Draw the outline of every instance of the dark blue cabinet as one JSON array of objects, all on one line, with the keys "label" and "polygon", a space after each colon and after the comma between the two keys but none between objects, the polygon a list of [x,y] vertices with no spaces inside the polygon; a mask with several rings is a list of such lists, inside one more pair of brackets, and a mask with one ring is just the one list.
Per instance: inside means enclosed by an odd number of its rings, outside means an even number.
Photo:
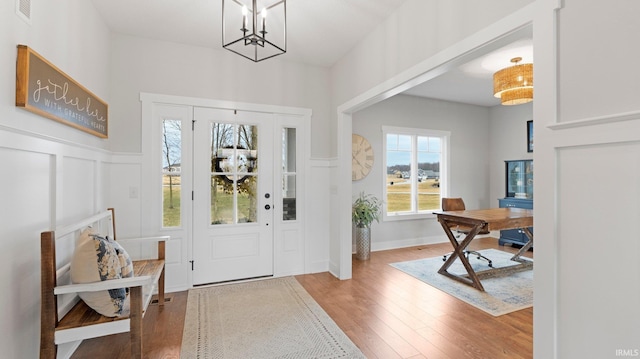
[{"label": "dark blue cabinet", "polygon": [[[500,233],[499,244],[502,245],[509,243],[519,245],[524,245],[528,240],[528,238],[522,229],[511,229],[509,230],[501,230]],[[499,207],[504,208],[512,207],[516,208],[533,209],[533,199],[518,199],[509,197],[507,198],[499,199]],[[533,235],[533,227],[528,227],[531,232]]]},{"label": "dark blue cabinet", "polygon": [[[533,160],[518,160],[516,161],[505,161],[505,198],[499,200],[499,207],[504,208],[512,207],[516,208],[533,209]],[[501,230],[500,235],[499,244],[503,245],[508,243],[518,245],[524,245],[528,240],[528,238],[522,229],[512,229],[510,230]],[[533,234],[533,227],[528,228]]]}]

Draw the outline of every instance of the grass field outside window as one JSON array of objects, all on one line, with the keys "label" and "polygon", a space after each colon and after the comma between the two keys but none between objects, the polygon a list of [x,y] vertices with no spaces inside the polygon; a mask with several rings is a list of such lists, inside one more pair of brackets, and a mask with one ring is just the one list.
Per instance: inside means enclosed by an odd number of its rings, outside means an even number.
[{"label": "grass field outside window", "polygon": [[446,191],[446,178],[448,142],[449,132],[422,129],[390,127],[383,126],[384,149],[384,169],[386,178],[384,191],[385,197],[385,216],[392,216],[397,219],[397,215],[410,215],[412,219],[417,215],[431,215],[433,211],[440,209],[442,196]]}]

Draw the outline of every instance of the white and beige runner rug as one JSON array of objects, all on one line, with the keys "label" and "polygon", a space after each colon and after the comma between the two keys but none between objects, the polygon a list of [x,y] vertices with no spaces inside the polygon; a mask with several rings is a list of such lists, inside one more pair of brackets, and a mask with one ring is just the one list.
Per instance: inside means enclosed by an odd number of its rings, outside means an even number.
[{"label": "white and beige runner rug", "polygon": [[189,290],[181,353],[181,358],[223,359],[240,358],[244,359],[293,358],[366,358],[361,352],[327,314],[293,277],[281,278]]}]

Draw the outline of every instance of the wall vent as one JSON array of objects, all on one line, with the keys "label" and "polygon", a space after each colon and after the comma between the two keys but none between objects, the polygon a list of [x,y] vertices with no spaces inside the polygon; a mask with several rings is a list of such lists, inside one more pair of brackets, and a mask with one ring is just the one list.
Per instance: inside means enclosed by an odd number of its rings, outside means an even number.
[{"label": "wall vent", "polygon": [[31,0],[16,0],[16,12],[19,17],[29,24],[31,24]]}]

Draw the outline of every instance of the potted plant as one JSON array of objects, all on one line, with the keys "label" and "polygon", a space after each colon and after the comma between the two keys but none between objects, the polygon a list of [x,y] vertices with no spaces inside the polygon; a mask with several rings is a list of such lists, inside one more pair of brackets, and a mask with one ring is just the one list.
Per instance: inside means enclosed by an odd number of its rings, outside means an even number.
[{"label": "potted plant", "polygon": [[355,200],[352,206],[352,221],[355,226],[356,238],[356,259],[365,260],[369,259],[370,251],[371,234],[370,229],[371,224],[374,220],[379,222],[379,217],[381,212],[382,204],[380,200],[374,196],[370,194],[365,195],[363,191]]}]

